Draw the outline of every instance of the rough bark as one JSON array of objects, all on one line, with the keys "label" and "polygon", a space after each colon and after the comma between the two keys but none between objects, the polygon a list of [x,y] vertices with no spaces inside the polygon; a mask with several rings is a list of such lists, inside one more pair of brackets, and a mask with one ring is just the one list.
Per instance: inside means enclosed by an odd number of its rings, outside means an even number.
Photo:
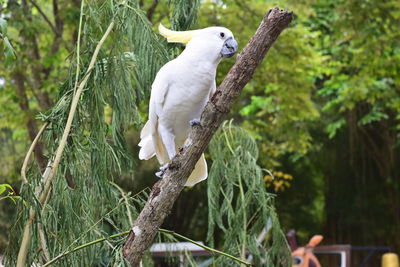
[{"label": "rough bark", "polygon": [[163,178],[154,185],[148,200],[135,222],[123,248],[124,255],[132,266],[138,266],[144,252],[151,244],[159,227],[170,212],[173,205],[183,188],[183,185],[194,168],[197,161],[206,148],[212,137],[228,113],[232,105],[246,84],[251,78],[255,70],[269,49],[282,31],[288,26],[292,19],[292,12],[280,10],[279,8],[273,8],[264,17],[258,29],[247,45],[238,56],[235,64],[229,72],[227,76],[207,105],[201,117],[200,125],[192,128],[189,135],[190,144],[180,150],[178,154],[174,157],[168,168],[164,174]]}]

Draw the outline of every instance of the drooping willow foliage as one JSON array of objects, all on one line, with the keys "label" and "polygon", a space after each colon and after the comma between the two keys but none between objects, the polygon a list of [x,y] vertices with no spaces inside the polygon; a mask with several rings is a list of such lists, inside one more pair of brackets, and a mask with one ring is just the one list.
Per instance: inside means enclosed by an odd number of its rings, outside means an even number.
[{"label": "drooping willow foliage", "polygon": [[[7,266],[15,266],[23,234],[23,228],[29,216],[29,211],[32,207],[37,214],[32,226],[27,265],[44,263],[52,258],[81,244],[119,232],[125,231],[131,227],[126,211],[128,207],[134,219],[146,199],[147,190],[141,194],[127,200],[121,196],[121,192],[109,182],[123,170],[131,169],[130,158],[125,148],[124,131],[130,126],[141,122],[136,106],[149,93],[153,79],[159,68],[174,56],[175,50],[154,32],[150,23],[136,0],[113,1],[83,1],[81,10],[82,24],[80,31],[80,46],[71,57],[71,65],[69,75],[59,90],[59,99],[54,107],[38,117],[49,124],[42,138],[48,150],[48,161],[52,161],[63,132],[76,86],[87,75],[91,75],[81,96],[67,143],[50,195],[44,205],[39,205],[38,194],[43,186],[42,176],[35,164],[31,164],[27,174],[29,185],[22,185],[21,194],[25,202],[19,206],[18,216],[10,234],[10,244],[7,250],[5,262]],[[126,265],[121,253],[122,238],[91,246],[71,254],[57,262],[58,266]],[[186,29],[194,20],[198,6],[197,1],[176,1],[171,6],[172,20],[183,24],[174,23],[176,28]],[[95,66],[89,74],[87,70],[94,51],[106,29],[113,21],[114,27],[99,52]],[[194,2],[193,7],[188,6],[188,2]],[[110,122],[105,120],[111,116]]]},{"label": "drooping willow foliage", "polygon": [[200,1],[188,0],[190,1],[184,0],[169,0],[168,3],[175,8],[173,8],[173,9],[171,21],[171,28],[175,30],[178,30],[187,29],[193,24],[197,17],[197,11],[199,7]]},{"label": "drooping willow foliage", "polygon": [[[138,104],[149,94],[152,82],[159,68],[177,54],[176,46],[168,44],[154,33],[150,23],[136,1],[132,0],[111,1],[83,1],[81,14],[82,22],[79,47],[71,57],[71,65],[69,75],[59,89],[59,97],[56,106],[38,118],[49,123],[41,140],[46,144],[48,161],[52,162],[63,132],[77,84],[89,75],[88,81],[81,96],[64,153],[48,198],[42,206],[38,200],[38,193],[43,187],[42,175],[36,164],[31,163],[27,175],[29,183],[22,186],[21,193],[24,202],[19,203],[19,211],[10,235],[10,244],[6,252],[5,260],[6,266],[15,266],[25,224],[29,217],[31,207],[37,212],[31,228],[31,239],[28,252],[27,265],[43,263],[82,244],[128,230],[147,198],[149,190],[145,188],[139,195],[131,196],[123,193],[119,187],[112,183],[113,178],[125,170],[132,170],[131,161],[125,146],[124,132],[130,125],[138,125],[142,122],[137,109]],[[213,242],[212,235],[217,225],[224,231],[226,240],[223,247],[226,252],[244,257],[248,250],[256,263],[284,262],[287,250],[273,207],[272,197],[265,192],[261,177],[261,171],[255,162],[257,158],[257,149],[254,142],[242,129],[225,126],[210,146],[214,162],[209,180],[210,218],[209,240]],[[122,255],[123,237],[88,246],[57,261],[56,266],[128,266]],[[199,1],[171,0],[171,24],[174,29],[181,30],[189,28],[195,19]],[[88,66],[96,46],[112,21],[114,28],[101,48],[94,68],[87,74]],[[268,241],[258,245],[254,239],[270,221]],[[161,236],[158,240],[174,240],[169,234]],[[216,263],[226,264],[226,259],[217,258]],[[229,161],[233,156],[237,161]]]},{"label": "drooping willow foliage", "polygon": [[[219,228],[223,233],[222,249],[226,252],[244,259],[253,260],[254,266],[291,266],[290,255],[285,236],[281,231],[273,201],[273,195],[267,192],[263,179],[263,170],[257,165],[258,149],[255,140],[244,129],[232,125],[226,121],[214,137],[209,147],[213,161],[208,180],[208,193],[209,215],[208,241],[214,246],[214,232]],[[215,262],[215,266],[235,266],[235,262],[225,257],[218,257]]]}]

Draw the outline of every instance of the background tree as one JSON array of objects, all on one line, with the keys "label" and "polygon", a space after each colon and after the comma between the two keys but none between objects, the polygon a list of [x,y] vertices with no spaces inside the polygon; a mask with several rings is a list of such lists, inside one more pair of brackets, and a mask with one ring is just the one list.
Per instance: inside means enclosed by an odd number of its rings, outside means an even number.
[{"label": "background tree", "polygon": [[[2,35],[6,33],[10,44],[15,51],[11,56],[8,52],[4,39],[0,47],[5,47],[0,55],[0,75],[2,82],[0,86],[1,93],[0,98],[0,138],[2,139],[1,164],[0,181],[11,183],[19,191],[20,168],[29,143],[33,141],[41,125],[35,119],[38,113],[43,112],[50,108],[54,102],[60,78],[67,76],[68,56],[76,42],[79,17],[79,11],[80,1],[60,1],[56,0],[51,2],[47,1],[0,1],[0,18],[3,22]],[[34,155],[38,165],[42,171],[46,165],[45,150],[41,141],[36,147]],[[9,227],[10,218],[7,214],[12,213],[9,205],[2,205],[2,233],[8,233],[5,229]],[[4,249],[4,242],[0,246]]]},{"label": "background tree", "polygon": [[[391,244],[399,248],[400,243],[392,237],[399,233],[400,205],[400,186],[399,173],[396,167],[399,163],[398,132],[400,100],[399,89],[399,76],[400,59],[397,52],[400,46],[400,36],[397,30],[400,4],[395,1],[381,2],[346,1],[342,2],[328,1],[323,5],[315,5],[317,14],[313,19],[315,27],[327,36],[318,43],[322,52],[329,57],[328,69],[321,81],[317,95],[327,122],[324,126],[331,140],[325,140],[326,151],[321,151],[325,159],[321,165],[326,181],[326,231],[330,233],[329,237],[337,242],[350,242],[354,244],[376,243],[381,244]],[[339,230],[338,225],[345,228]],[[351,232],[359,232],[356,236]]]},{"label": "background tree", "polygon": [[[386,245],[399,247],[398,240],[393,239],[399,232],[399,175],[396,167],[399,163],[399,116],[399,42],[398,23],[400,8],[398,1],[337,1],[325,0],[297,1],[288,0],[279,2],[280,6],[295,11],[295,19],[291,27],[284,32],[268,55],[272,60],[263,63],[231,113],[235,124],[245,127],[256,141],[259,149],[258,163],[262,168],[269,169],[275,178],[263,171],[267,188],[277,194],[276,202],[283,229],[297,228],[301,242],[305,242],[312,234],[321,233],[325,236],[324,243],[350,243],[354,245]],[[1,160],[0,182],[10,182],[19,193],[19,169],[28,145],[28,118],[34,118],[38,112],[44,112],[27,81],[33,81],[32,67],[43,61],[25,59],[22,70],[30,77],[25,83],[30,113],[21,112],[18,95],[10,71],[13,63],[0,64],[0,77],[4,77],[5,83],[0,90]],[[203,1],[199,7],[198,19],[191,28],[205,27],[211,25],[224,25],[232,30],[242,47],[258,24],[258,16],[274,5],[274,1],[248,0],[244,1],[225,0],[221,1]],[[208,211],[206,182],[181,195],[164,227],[192,237],[197,240],[205,240]],[[76,56],[68,56],[73,50],[74,41],[72,33],[78,30],[80,4],[74,5],[69,1],[57,4],[63,7],[64,29],[58,57],[51,64],[49,80],[42,85],[53,104],[56,98],[58,83],[68,76],[67,67]],[[153,176],[156,162],[140,162],[133,157],[135,173],[124,172],[115,179],[125,190],[135,192],[157,181]],[[32,22],[23,22],[35,30],[33,36],[40,39],[39,51],[42,59],[51,47],[55,33],[30,0],[26,2],[31,11]],[[18,31],[14,30],[21,21],[8,18],[12,5],[21,9],[22,1],[8,1],[2,7],[1,13],[8,23],[8,35],[18,57],[13,61],[24,60],[19,55],[33,50],[31,42],[19,43]],[[155,26],[161,21],[168,25],[169,20],[176,21],[166,1],[139,1],[144,13]],[[131,126],[126,136],[127,148],[132,155],[137,155],[138,133]],[[2,233],[6,233],[10,222],[10,205],[2,200],[0,213]],[[55,26],[52,3],[45,1],[35,1]],[[233,61],[223,61],[219,69],[218,76],[220,82]],[[221,245],[221,233],[216,231],[216,246]],[[105,116],[111,123],[111,109],[106,108]],[[139,109],[139,114],[143,115],[147,107],[143,104]],[[169,46],[171,55],[181,49]],[[20,20],[27,20],[29,16],[20,16]],[[7,237],[3,234],[3,246]]]},{"label": "background tree", "polygon": [[[169,46],[154,33],[139,3],[133,1],[115,2],[106,2],[101,3],[81,3],[76,49],[71,56],[71,65],[67,75],[67,80],[60,85],[57,100],[54,107],[37,117],[44,122],[44,132],[40,140],[45,144],[46,156],[45,164],[31,164],[26,177],[23,169],[23,185],[19,191],[25,202],[20,204],[15,223],[10,231],[10,242],[6,254],[6,264],[21,266],[37,263],[50,263],[63,258],[60,263],[64,265],[127,264],[121,255],[120,245],[123,239],[91,246],[90,242],[98,237],[105,237],[115,232],[122,232],[111,236],[118,237],[122,235],[123,229],[128,229],[146,194],[146,188],[132,198],[126,195],[122,189],[111,181],[113,177],[117,177],[125,170],[131,169],[129,156],[126,150],[124,131],[129,127],[141,123],[137,105],[147,93],[158,69],[179,50],[174,46]],[[265,201],[263,215],[252,220],[258,231],[268,218],[275,223],[270,228],[273,233],[273,249],[265,251],[272,261],[288,262],[288,250],[270,201]],[[197,5],[183,1],[173,1],[172,6],[172,26],[179,29],[190,26],[195,16]],[[81,243],[87,243],[84,250],[79,251],[73,247]],[[265,199],[272,197],[261,188]],[[257,234],[251,230],[251,235]]]}]

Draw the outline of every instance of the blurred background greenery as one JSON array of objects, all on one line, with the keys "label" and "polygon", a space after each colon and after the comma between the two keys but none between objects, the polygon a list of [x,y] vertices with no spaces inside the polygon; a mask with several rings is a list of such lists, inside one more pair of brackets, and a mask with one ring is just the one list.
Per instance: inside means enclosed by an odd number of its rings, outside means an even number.
[{"label": "blurred background greenery", "polygon": [[[324,234],[324,244],[385,245],[400,250],[400,163],[399,156],[400,134],[400,2],[396,0],[294,0],[272,1],[250,0],[201,0],[194,29],[220,24],[232,30],[241,48],[248,42],[266,11],[275,5],[294,11],[295,18],[292,24],[278,39],[235,105],[231,113],[234,123],[248,130],[257,141],[259,152],[258,164],[272,173],[265,172],[265,186],[277,195],[275,201],[282,229],[297,229],[301,245],[313,234]],[[0,44],[0,183],[10,183],[18,194],[21,182],[20,169],[29,145],[41,126],[36,116],[52,107],[58,95],[58,88],[68,74],[69,59],[77,40],[80,9],[80,0],[58,1],[57,11],[50,1],[38,0],[2,0],[0,6],[0,26],[2,37]],[[183,191],[164,227],[190,236],[197,241],[206,238],[208,212],[206,182]],[[119,177],[116,182],[127,191],[137,192],[155,182],[156,161],[142,162],[137,159],[138,128],[133,127],[125,133],[134,164],[134,170]],[[169,25],[168,2],[161,0],[142,0],[139,4],[155,28],[160,22]],[[0,253],[6,247],[12,215],[17,211],[10,200],[1,200],[0,205]],[[229,59],[222,62],[218,70],[218,82],[221,82],[235,59]],[[34,155],[40,167],[46,163],[45,153],[38,152]],[[147,99],[140,108],[144,118],[147,111]]]}]

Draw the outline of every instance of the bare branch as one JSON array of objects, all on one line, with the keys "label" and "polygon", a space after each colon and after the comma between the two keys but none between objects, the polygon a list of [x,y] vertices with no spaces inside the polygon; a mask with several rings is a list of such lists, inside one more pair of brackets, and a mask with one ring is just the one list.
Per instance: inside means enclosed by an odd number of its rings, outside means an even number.
[{"label": "bare branch", "polygon": [[151,5],[148,9],[146,13],[146,15],[149,21],[152,21],[153,16],[156,8],[157,8],[159,1],[160,0],[153,0],[152,4]]},{"label": "bare branch", "polygon": [[63,31],[64,22],[59,13],[59,9],[58,2],[57,0],[53,0],[53,14],[55,22],[56,33],[54,37],[52,48],[50,52],[50,54],[55,54],[58,50],[61,42]]},{"label": "bare branch", "polygon": [[[57,53],[59,51],[62,40],[62,36],[64,31],[64,21],[61,17],[59,11],[58,1],[57,0],[53,0],[53,14],[55,22],[55,34],[53,38],[53,42],[51,48],[48,53],[48,55],[53,55]],[[43,69],[43,71],[45,79],[46,79],[50,76],[51,67],[48,67]]]},{"label": "bare branch", "polygon": [[21,172],[22,182],[23,180],[24,184],[28,184],[28,181],[26,177],[26,169],[29,162],[30,157],[33,152],[38,141],[44,131],[48,125],[50,123],[46,122],[41,128],[36,136],[32,142],[32,143],[25,157],[22,168],[21,167]]},{"label": "bare branch", "polygon": [[[22,111],[26,114],[30,114],[31,111],[27,94],[27,90],[25,86],[26,76],[22,71],[18,69],[12,75],[14,83],[16,87],[16,92],[18,96],[18,103]],[[44,170],[46,164],[46,160],[43,154],[43,145],[40,141],[34,146],[33,151],[36,159],[39,166],[40,170]],[[29,136],[32,142],[34,141],[38,133],[37,125],[34,119],[30,115],[27,121],[27,127]]]},{"label": "bare branch", "polygon": [[178,155],[174,157],[162,179],[154,185],[148,201],[133,225],[130,233],[124,246],[123,253],[132,266],[138,266],[144,252],[151,244],[159,227],[170,212],[175,201],[181,192],[188,177],[193,170],[196,163],[206,148],[213,135],[229,112],[231,107],[245,85],[251,78],[255,70],[262,60],[269,49],[283,30],[287,27],[292,20],[292,12],[280,10],[279,8],[273,8],[265,16],[255,34],[240,54],[238,55],[236,63],[229,72],[227,76],[205,108],[201,118],[201,122],[199,126],[194,126],[189,135],[190,145],[181,149]]},{"label": "bare branch", "polygon": [[45,21],[47,22],[54,33],[57,34],[57,30],[56,28],[46,15],[37,3],[33,0],[29,0],[32,4],[38,11],[42,16]]},{"label": "bare branch", "polygon": [[[49,164],[48,169],[43,176],[43,181],[45,181],[44,187],[40,195],[39,201],[42,206],[46,201],[49,195],[49,192],[56,173],[57,169],[62,157],[71,128],[74,117],[79,100],[82,92],[85,87],[88,80],[96,62],[98,54],[103,44],[113,28],[115,24],[113,20],[109,25],[106,31],[100,40],[95,49],[88,67],[85,76],[79,85],[78,89],[73,97],[71,105],[70,110],[64,130],[63,134],[55,155],[53,164]],[[19,251],[18,256],[17,263],[17,267],[24,267],[29,248],[31,237],[31,226],[36,216],[36,212],[32,207],[30,210],[30,215],[28,219],[25,223],[24,232]]]},{"label": "bare branch", "polygon": [[43,230],[42,223],[38,221],[37,225],[39,234],[39,238],[40,240],[41,246],[44,256],[45,260],[48,261],[50,260],[50,255],[47,246],[46,238],[44,233]]},{"label": "bare branch", "polygon": [[[213,255],[217,255],[216,254],[224,256],[241,263],[246,265],[250,265],[251,264],[247,262],[237,258],[231,255],[215,249],[211,248],[193,240],[184,236],[169,230],[163,229],[158,229],[158,232],[168,235],[171,235],[179,239],[181,239],[196,245],[210,252],[212,256]],[[129,231],[128,231],[116,234],[107,237],[103,237],[98,239],[79,246],[71,250],[63,252],[54,258],[45,263],[42,267],[45,267],[50,265],[54,263],[64,257],[70,254],[79,250],[87,247],[104,241],[109,242],[107,241],[113,238],[118,237],[129,234]],[[112,245],[111,242],[109,245],[113,246]]]},{"label": "bare branch", "polygon": [[130,210],[129,201],[128,197],[122,188],[113,182],[110,182],[110,184],[114,186],[121,194],[125,202],[126,210],[127,208],[127,213],[129,221],[129,222],[132,226],[133,224],[132,214]]},{"label": "bare branch", "polygon": [[[34,82],[30,88],[32,91],[39,104],[42,109],[47,109],[51,107],[51,101],[49,96],[47,92],[41,92],[40,90],[43,85],[43,81],[41,73],[44,69],[43,66],[34,64],[31,67],[32,72],[32,76],[34,80]],[[27,55],[33,60],[40,60],[41,58],[38,42],[37,36],[31,33],[22,32],[21,35],[25,42],[31,42],[31,49],[27,49]],[[30,7],[26,0],[22,0],[21,4],[23,12],[26,17],[28,21],[32,23],[32,16]],[[37,5],[36,8],[40,7],[35,3],[32,5]],[[47,73],[46,76],[47,79]]]}]

